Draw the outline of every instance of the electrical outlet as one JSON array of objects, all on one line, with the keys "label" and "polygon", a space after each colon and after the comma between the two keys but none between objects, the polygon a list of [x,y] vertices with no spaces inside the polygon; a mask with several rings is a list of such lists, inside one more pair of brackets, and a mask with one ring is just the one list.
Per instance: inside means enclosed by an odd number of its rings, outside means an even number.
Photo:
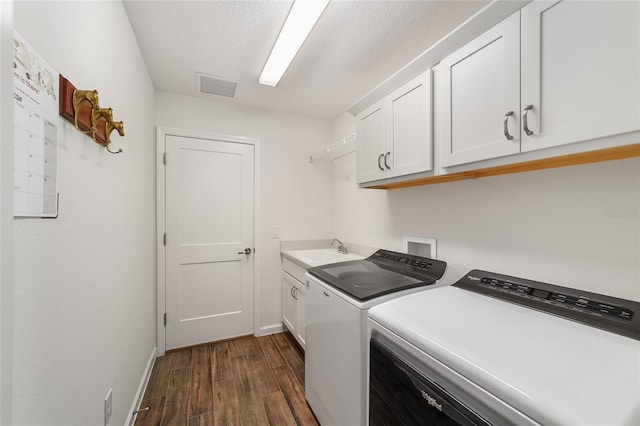
[{"label": "electrical outlet", "polygon": [[106,397],[104,401],[104,422],[105,426],[108,425],[112,412],[112,390],[111,388],[108,392]]}]

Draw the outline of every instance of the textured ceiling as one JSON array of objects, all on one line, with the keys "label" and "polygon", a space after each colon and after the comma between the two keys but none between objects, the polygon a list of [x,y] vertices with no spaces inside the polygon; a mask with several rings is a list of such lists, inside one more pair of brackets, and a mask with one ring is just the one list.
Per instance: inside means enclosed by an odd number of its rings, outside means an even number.
[{"label": "textured ceiling", "polygon": [[[334,1],[330,3],[277,87],[259,86],[258,78],[292,3],[287,1],[172,1],[124,0],[124,5],[156,89],[192,96],[205,96],[221,101],[331,120],[337,117],[364,95],[486,5],[487,1]],[[234,99],[196,93],[196,71],[239,82]]]}]

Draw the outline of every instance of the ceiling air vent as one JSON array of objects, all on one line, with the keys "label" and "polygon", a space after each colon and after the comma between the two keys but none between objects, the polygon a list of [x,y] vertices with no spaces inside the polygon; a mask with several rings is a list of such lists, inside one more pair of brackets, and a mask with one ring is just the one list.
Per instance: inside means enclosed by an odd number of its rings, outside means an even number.
[{"label": "ceiling air vent", "polygon": [[226,80],[213,76],[200,73],[197,73],[197,89],[199,93],[211,95],[223,96],[233,98],[236,90],[237,82]]}]

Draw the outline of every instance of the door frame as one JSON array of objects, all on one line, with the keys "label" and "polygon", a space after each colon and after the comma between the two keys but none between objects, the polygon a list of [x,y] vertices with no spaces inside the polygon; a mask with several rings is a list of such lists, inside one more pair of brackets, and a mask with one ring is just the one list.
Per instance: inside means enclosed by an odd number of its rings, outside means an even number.
[{"label": "door frame", "polygon": [[164,320],[164,315],[166,307],[166,255],[163,237],[166,229],[165,216],[165,179],[166,171],[164,163],[165,143],[166,136],[174,136],[206,139],[224,142],[245,144],[254,146],[254,203],[253,238],[255,250],[253,256],[253,335],[259,334],[260,326],[260,276],[259,272],[261,262],[260,217],[260,139],[227,135],[167,127],[157,126],[156,131],[156,196],[157,200],[156,215],[157,293],[157,310],[156,314],[157,334],[157,348],[158,356],[164,355],[166,350],[166,338]]}]

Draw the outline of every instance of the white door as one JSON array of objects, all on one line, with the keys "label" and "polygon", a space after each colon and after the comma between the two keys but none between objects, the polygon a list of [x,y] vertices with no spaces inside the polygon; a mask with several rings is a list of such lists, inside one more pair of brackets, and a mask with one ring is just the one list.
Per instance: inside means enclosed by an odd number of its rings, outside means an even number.
[{"label": "white door", "polygon": [[518,153],[520,149],[519,113],[520,101],[520,56],[519,52],[520,32],[520,16],[517,12],[443,60],[437,69],[436,80],[438,95],[441,99],[440,108],[439,139],[441,165],[445,167]]},{"label": "white door", "polygon": [[358,163],[357,180],[360,183],[382,179],[385,177],[384,156],[386,152],[387,130],[387,110],[384,106],[384,99],[357,115],[358,126],[357,159]]},{"label": "white door", "polygon": [[166,327],[166,349],[172,349],[253,333],[253,254],[244,254],[245,247],[253,251],[254,145],[168,135],[165,140],[166,158]]},{"label": "white door", "polygon": [[283,272],[283,287],[282,291],[283,317],[283,322],[292,334],[296,335],[298,328],[298,320],[297,316],[298,308],[298,304],[293,292],[296,287],[294,283],[295,279],[291,277],[285,272]]},{"label": "white door", "polygon": [[586,2],[563,1],[559,2],[533,2],[522,8],[522,109],[531,106],[527,113],[527,125],[532,134],[522,133],[522,150],[527,151],[633,131],[640,129],[640,1],[610,2],[600,1]]},{"label": "white door", "polygon": [[306,308],[305,291],[298,287],[294,294],[297,300],[297,314],[298,324],[296,338],[304,350],[306,346]]},{"label": "white door", "polygon": [[391,139],[387,146],[387,151],[389,158],[385,157],[385,162],[391,166],[387,177],[403,176],[409,174],[428,171],[432,169],[431,152],[432,143],[431,136],[431,69],[407,83],[392,93],[390,97],[391,123]]}]

